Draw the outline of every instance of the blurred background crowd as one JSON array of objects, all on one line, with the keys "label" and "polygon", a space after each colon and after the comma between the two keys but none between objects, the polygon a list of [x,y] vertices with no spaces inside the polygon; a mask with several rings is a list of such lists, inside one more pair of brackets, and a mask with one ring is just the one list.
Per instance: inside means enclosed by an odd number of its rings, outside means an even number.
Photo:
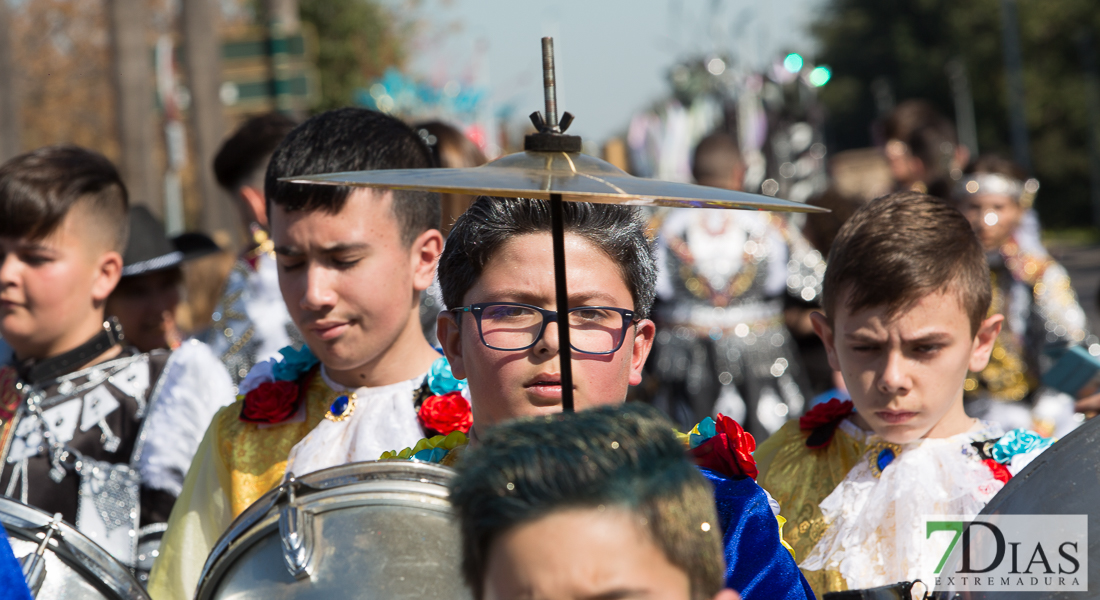
[{"label": "blurred background crowd", "polygon": [[[128,264],[179,250],[186,261],[123,280],[108,310],[131,321],[126,333],[145,350],[199,336],[227,357],[241,350],[219,302],[231,306],[234,263],[270,251],[259,210],[250,207],[246,188],[262,187],[256,156],[234,164],[231,135],[251,125],[257,130],[237,141],[272,147],[294,123],[314,113],[351,104],[390,113],[412,123],[442,166],[472,167],[522,148],[523,136],[533,130],[525,115],[541,106],[539,36],[554,35],[558,50],[559,105],[579,117],[570,132],[584,136],[585,150],[639,176],[737,189],[830,208],[831,214],[791,217],[768,214],[654,211],[651,228],[661,263],[657,345],[635,399],[652,402],[686,427],[720,410],[762,438],[817,401],[845,394],[810,326],[808,315],[817,305],[831,241],[847,217],[863,202],[894,190],[922,190],[956,204],[971,220],[990,257],[995,309],[1009,317],[990,367],[967,381],[970,411],[1014,426],[1031,426],[1048,435],[1065,433],[1095,408],[1043,379],[1067,348],[1100,357],[1097,304],[1100,268],[1100,14],[1091,0],[887,0],[790,0],[767,7],[747,0],[505,3],[483,0],[0,0],[0,161],[46,144],[73,143],[101,152],[119,164],[134,203],[141,206],[131,242],[168,248],[129,248]],[[448,196],[444,201],[444,230],[472,199]],[[425,322],[432,322],[440,300],[430,295],[424,299]],[[248,372],[244,363],[230,365],[231,376]]]}]

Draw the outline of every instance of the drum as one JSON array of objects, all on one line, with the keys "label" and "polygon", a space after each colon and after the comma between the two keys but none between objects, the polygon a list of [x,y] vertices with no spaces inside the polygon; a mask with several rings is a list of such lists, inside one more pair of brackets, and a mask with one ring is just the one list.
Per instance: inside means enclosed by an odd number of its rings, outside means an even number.
[{"label": "drum", "polygon": [[128,568],[116,560],[106,551],[69,525],[36,508],[28,506],[6,497],[0,497],[0,520],[7,531],[14,554],[22,562],[31,582],[32,592],[37,591],[36,600],[78,600],[149,600],[148,596]]},{"label": "drum", "polygon": [[1057,442],[1037,457],[1023,470],[1010,480],[982,511],[982,515],[1087,515],[1088,529],[1087,533],[1088,547],[1084,555],[1087,559],[1088,592],[1048,592],[970,591],[959,593],[963,598],[1009,600],[1044,600],[1088,598],[1100,597],[1100,418],[1093,418]]},{"label": "drum", "polygon": [[461,542],[458,526],[452,516],[446,484],[454,472],[438,465],[401,461],[381,461],[343,465],[287,480],[246,509],[217,543],[205,565],[196,596],[200,600],[231,599],[235,600],[336,599],[346,598],[398,600],[402,599],[467,600],[471,597],[460,574]]}]

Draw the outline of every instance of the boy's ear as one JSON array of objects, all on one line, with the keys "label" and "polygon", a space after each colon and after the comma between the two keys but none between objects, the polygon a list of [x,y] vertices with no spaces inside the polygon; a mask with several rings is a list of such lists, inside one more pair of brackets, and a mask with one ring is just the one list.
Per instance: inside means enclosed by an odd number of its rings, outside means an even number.
[{"label": "boy's ear", "polygon": [[421,233],[413,242],[410,247],[410,257],[413,274],[414,289],[421,292],[429,288],[433,281],[437,264],[443,248],[443,237],[440,231],[436,229],[430,229]]},{"label": "boy's ear", "polygon": [[835,343],[835,336],[833,328],[829,321],[824,314],[818,311],[814,311],[810,315],[812,326],[814,331],[822,341],[825,347],[830,367],[835,371],[841,371],[837,355]]},{"label": "boy's ear", "polygon": [[110,251],[102,254],[95,265],[96,271],[92,288],[92,299],[96,306],[102,306],[120,281],[123,264],[122,256],[116,251]]},{"label": "boy's ear", "polygon": [[268,219],[266,207],[266,200],[262,191],[250,186],[241,186],[238,190],[238,196],[248,209],[256,223],[265,229],[268,229]]},{"label": "boy's ear", "polygon": [[443,311],[437,316],[437,338],[450,364],[453,376],[459,380],[467,378],[462,353],[459,318],[453,312]]},{"label": "boy's ear", "polygon": [[642,379],[642,370],[652,347],[655,334],[655,325],[650,319],[644,319],[635,324],[631,360],[631,370],[628,384],[632,386],[639,385]]},{"label": "boy's ear", "polygon": [[971,372],[980,372],[987,366],[996,340],[1003,326],[1004,315],[996,314],[987,318],[980,324],[977,334],[975,335],[973,348],[968,367]]}]

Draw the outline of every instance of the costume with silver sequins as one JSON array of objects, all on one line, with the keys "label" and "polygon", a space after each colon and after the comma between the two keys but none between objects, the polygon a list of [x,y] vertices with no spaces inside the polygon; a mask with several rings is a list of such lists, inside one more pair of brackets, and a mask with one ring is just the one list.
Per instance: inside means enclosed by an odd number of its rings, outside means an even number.
[{"label": "costume with silver sequins", "polygon": [[780,219],[766,213],[732,212],[717,210],[669,211],[660,226],[657,245],[659,302],[655,312],[658,329],[651,365],[657,384],[651,400],[676,420],[688,425],[719,412],[735,418],[754,434],[765,436],[802,411],[804,402],[802,369],[783,319],[784,293],[805,302],[814,302],[820,294],[825,265],[821,256],[799,233]]},{"label": "costume with silver sequins", "polygon": [[228,277],[225,290],[212,316],[213,326],[196,337],[210,346],[224,364],[234,385],[238,385],[256,363],[278,355],[278,350],[288,345],[301,346],[302,340],[287,311],[278,285],[277,266],[271,254],[259,248],[252,256],[238,259]]},{"label": "costume with silver sequins", "polygon": [[192,339],[173,352],[157,350],[147,354],[126,347],[118,357],[81,370],[33,383],[23,380],[13,365],[0,366],[0,458],[3,468],[0,478],[0,493],[62,517],[144,579],[150,568],[172,507],[196,449],[213,414],[233,399],[231,383],[209,348]]}]

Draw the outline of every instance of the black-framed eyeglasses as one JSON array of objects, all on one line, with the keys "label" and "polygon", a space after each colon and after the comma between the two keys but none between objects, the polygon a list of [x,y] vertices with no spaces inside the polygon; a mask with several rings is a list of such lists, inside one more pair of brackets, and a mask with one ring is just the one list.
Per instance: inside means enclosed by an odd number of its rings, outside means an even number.
[{"label": "black-framed eyeglasses", "polygon": [[[469,312],[474,316],[480,337],[484,345],[494,350],[507,351],[525,350],[536,345],[543,335],[548,322],[556,321],[558,312],[526,304],[505,302],[474,303],[450,310],[456,313]],[[627,330],[637,319],[633,311],[621,308],[598,306],[583,306],[569,309],[568,314],[570,347],[578,353],[604,355],[614,353],[620,349],[626,337]]]}]

